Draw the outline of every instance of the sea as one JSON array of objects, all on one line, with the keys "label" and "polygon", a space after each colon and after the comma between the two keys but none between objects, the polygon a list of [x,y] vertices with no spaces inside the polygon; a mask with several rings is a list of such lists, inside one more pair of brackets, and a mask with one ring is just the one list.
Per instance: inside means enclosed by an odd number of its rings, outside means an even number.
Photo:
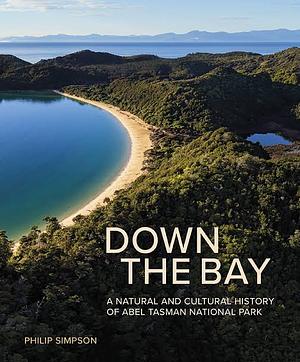
[{"label": "sea", "polygon": [[14,55],[22,59],[32,63],[38,62],[42,59],[47,59],[56,57],[87,49],[100,52],[107,52],[118,55],[126,56],[142,54],[150,54],[159,56],[165,58],[175,58],[182,57],[191,53],[222,53],[238,51],[257,53],[265,55],[275,53],[293,47],[300,47],[300,42],[279,42],[233,43],[220,43],[216,42],[210,43],[141,43],[134,42],[130,43],[74,43],[76,42],[68,43],[41,43],[37,42],[31,43],[16,43],[0,42],[0,54],[7,54]]}]

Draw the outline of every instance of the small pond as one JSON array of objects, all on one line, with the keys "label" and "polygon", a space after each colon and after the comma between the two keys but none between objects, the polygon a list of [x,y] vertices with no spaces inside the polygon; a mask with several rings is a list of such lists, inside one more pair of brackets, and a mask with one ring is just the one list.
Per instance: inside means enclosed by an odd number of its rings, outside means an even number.
[{"label": "small pond", "polygon": [[259,142],[262,146],[266,146],[279,145],[277,144],[284,145],[288,145],[292,143],[291,141],[277,134],[273,133],[269,133],[261,134],[263,133],[258,133],[250,136],[246,139],[248,140],[255,143],[255,142]]}]

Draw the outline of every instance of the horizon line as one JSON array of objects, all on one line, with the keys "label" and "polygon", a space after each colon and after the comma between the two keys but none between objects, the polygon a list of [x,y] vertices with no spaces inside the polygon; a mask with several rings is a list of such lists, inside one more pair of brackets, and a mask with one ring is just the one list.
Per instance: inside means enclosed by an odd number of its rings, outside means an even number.
[{"label": "horizon line", "polygon": [[69,33],[51,33],[35,35],[14,35],[0,36],[0,40],[9,38],[20,37],[33,37],[37,38],[51,36],[89,36],[93,35],[98,36],[104,36],[135,37],[139,37],[143,36],[150,37],[154,37],[160,35],[174,34],[177,35],[185,35],[194,32],[201,32],[213,34],[223,33],[230,34],[246,33],[259,32],[268,31],[272,32],[279,31],[300,31],[300,28],[291,29],[287,28],[282,28],[268,29],[265,28],[261,29],[255,29],[243,31],[236,31],[232,32],[223,30],[213,31],[202,30],[196,29],[185,32],[178,32],[174,31],[158,33],[154,34],[143,34],[145,33],[137,34],[112,34],[90,33],[79,34]]}]

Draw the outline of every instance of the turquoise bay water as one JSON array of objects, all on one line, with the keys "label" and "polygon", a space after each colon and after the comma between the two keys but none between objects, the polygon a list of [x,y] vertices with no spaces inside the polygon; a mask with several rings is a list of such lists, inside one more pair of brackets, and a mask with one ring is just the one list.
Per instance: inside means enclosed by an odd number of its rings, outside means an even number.
[{"label": "turquoise bay water", "polygon": [[259,142],[261,145],[266,146],[270,146],[279,144],[283,145],[287,145],[292,143],[292,142],[281,136],[274,133],[267,133],[263,134],[253,134],[246,139],[252,142]]},{"label": "turquoise bay water", "polygon": [[7,231],[10,238],[16,238],[28,230],[33,225],[43,226],[42,217],[49,216],[66,217],[94,198],[121,170],[128,160],[130,153],[130,139],[126,130],[117,119],[107,112],[98,108],[62,97],[52,93],[0,93],[0,229]]}]

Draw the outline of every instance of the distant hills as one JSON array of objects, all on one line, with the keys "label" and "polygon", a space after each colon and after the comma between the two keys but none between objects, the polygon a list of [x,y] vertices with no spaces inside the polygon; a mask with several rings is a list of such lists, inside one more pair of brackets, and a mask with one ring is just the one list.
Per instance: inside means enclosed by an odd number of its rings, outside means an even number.
[{"label": "distant hills", "polygon": [[300,30],[276,29],[278,30],[264,30],[244,32],[229,33],[227,32],[215,32],[199,31],[197,30],[182,34],[172,33],[167,33],[155,35],[132,35],[128,36],[108,35],[93,34],[87,35],[68,35],[64,34],[40,36],[38,37],[32,36],[10,37],[0,39],[1,41],[12,42],[300,42]]},{"label": "distant hills", "polygon": [[57,89],[64,86],[71,85],[109,84],[115,80],[127,78],[133,81],[142,80],[179,80],[184,81],[202,76],[212,71],[220,69],[227,69],[254,77],[259,75],[267,79],[271,78],[275,82],[290,84],[299,84],[300,80],[299,64],[300,48],[291,48],[282,52],[266,56],[252,53],[236,52],[221,54],[195,53],[178,59],[165,59],[150,55],[131,56],[127,57],[87,50],[47,60],[42,60],[34,65],[10,55],[0,55],[0,90],[17,89]]},{"label": "distant hills", "polygon": [[13,71],[15,69],[20,68],[31,64],[27,62],[12,55],[4,55],[0,54],[0,75],[5,72],[9,71]]}]

